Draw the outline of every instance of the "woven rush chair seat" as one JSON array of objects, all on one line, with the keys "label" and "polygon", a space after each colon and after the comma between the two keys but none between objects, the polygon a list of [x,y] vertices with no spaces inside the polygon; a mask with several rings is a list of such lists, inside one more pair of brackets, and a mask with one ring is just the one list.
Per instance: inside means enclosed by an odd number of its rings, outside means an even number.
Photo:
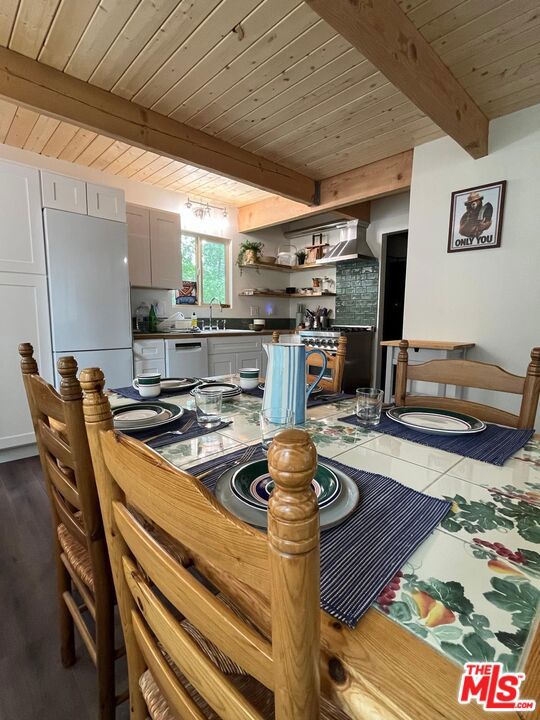
[{"label": "woven rush chair seat", "polygon": [[[77,575],[87,587],[94,591],[94,579],[89,555],[86,549],[72,536],[64,525],[60,524],[57,529],[59,541],[64,552],[70,564]],[[186,620],[182,620],[181,624],[203,651],[216,665],[222,672],[231,675],[245,675],[244,670],[222,652],[194,626]],[[176,559],[184,564],[189,564],[187,554],[162,531],[145,522],[146,528],[165,549]],[[242,618],[247,620],[224,595],[219,594],[220,599]],[[139,513],[139,519],[143,519]]]},{"label": "woven rush chair seat", "polygon": [[[274,710],[273,693],[251,676],[245,674],[231,676],[231,680],[237,689],[247,698],[266,720],[274,720]],[[155,681],[150,670],[146,670],[139,679],[139,685],[150,715],[151,720],[176,720],[176,716],[172,714],[166,701]],[[207,720],[221,720],[218,716],[177,668],[168,656],[164,653],[165,658]],[[321,697],[321,707],[320,720],[350,720],[349,716],[325,699]]]},{"label": "woven rush chair seat", "polygon": [[88,551],[73,537],[64,524],[60,523],[57,528],[58,539],[67,559],[78,577],[81,579],[84,584],[94,592],[95,591],[94,580],[91,561]]}]

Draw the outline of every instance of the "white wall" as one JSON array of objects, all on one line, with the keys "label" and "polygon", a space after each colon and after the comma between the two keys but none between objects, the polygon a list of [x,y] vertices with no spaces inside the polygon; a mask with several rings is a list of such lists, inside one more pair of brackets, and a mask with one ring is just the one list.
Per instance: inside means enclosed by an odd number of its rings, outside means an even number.
[{"label": "white wall", "polygon": [[[418,339],[472,341],[477,345],[469,354],[469,358],[499,364],[509,371],[524,375],[532,346],[540,346],[540,105],[492,121],[490,128],[490,151],[487,157],[475,161],[450,139],[445,138],[417,147],[414,154],[411,194],[407,275],[404,326],[404,336]],[[451,192],[500,180],[508,180],[502,230],[501,248],[446,254]],[[470,398],[515,410],[518,406],[517,399],[510,397],[495,398],[492,393],[471,391]],[[540,430],[540,413],[535,426]]]},{"label": "white wall", "polygon": [[[89,167],[80,166],[70,162],[48,157],[0,143],[0,158],[21,163],[75,177],[85,181],[121,188],[125,193],[126,201],[180,214],[183,229],[231,239],[232,308],[217,313],[221,317],[248,317],[252,316],[289,318],[289,301],[284,299],[238,297],[238,292],[247,287],[285,287],[288,283],[287,275],[269,271],[257,275],[254,271],[244,272],[241,277],[235,263],[239,245],[245,237],[237,232],[237,211],[235,207],[228,207],[228,216],[225,220],[220,212],[214,212],[209,219],[199,220],[185,206],[187,195],[114,175]],[[134,308],[143,298],[148,302],[162,302],[168,314],[183,309],[178,306],[172,306],[169,292],[137,289],[131,292]],[[257,234],[265,241],[267,254],[274,254],[283,236],[275,228]],[[197,309],[198,317],[208,317],[208,309]],[[220,202],[209,200],[211,204],[221,206]],[[259,308],[252,312],[251,307]]]},{"label": "white wall", "polygon": [[376,257],[380,259],[381,251],[382,237],[386,234],[407,230],[409,226],[409,192],[404,192],[398,194],[372,201],[370,215],[370,224],[367,230],[366,238],[369,246]]}]

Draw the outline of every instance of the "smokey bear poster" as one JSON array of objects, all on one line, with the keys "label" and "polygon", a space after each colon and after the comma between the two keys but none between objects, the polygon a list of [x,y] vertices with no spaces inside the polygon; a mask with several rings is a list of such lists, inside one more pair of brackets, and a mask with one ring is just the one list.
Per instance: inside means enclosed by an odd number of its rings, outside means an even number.
[{"label": "smokey bear poster", "polygon": [[506,181],[499,182],[458,191],[452,193],[448,246],[448,252],[454,252],[499,247],[501,243],[501,231]]}]

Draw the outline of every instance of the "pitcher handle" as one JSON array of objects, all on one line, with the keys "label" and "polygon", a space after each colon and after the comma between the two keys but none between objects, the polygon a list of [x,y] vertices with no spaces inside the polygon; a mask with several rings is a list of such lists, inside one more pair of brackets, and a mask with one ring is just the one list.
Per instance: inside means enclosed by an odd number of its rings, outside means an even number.
[{"label": "pitcher handle", "polygon": [[327,357],[324,351],[317,349],[312,349],[306,353],[306,362],[310,355],[315,353],[321,355],[323,359],[323,365],[321,371],[319,375],[313,383],[307,388],[306,397],[307,398],[311,392],[316,386],[322,378],[326,370],[327,366]]}]

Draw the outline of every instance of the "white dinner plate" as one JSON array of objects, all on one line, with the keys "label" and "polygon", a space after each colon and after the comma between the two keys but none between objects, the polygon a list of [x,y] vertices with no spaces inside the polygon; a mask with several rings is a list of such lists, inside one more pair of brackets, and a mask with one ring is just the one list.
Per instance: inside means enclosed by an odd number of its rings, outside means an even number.
[{"label": "white dinner plate", "polygon": [[395,407],[387,410],[387,416],[392,420],[411,429],[428,434],[447,436],[476,434],[486,429],[486,425],[483,421],[463,413],[443,409],[408,406],[403,407]]}]

